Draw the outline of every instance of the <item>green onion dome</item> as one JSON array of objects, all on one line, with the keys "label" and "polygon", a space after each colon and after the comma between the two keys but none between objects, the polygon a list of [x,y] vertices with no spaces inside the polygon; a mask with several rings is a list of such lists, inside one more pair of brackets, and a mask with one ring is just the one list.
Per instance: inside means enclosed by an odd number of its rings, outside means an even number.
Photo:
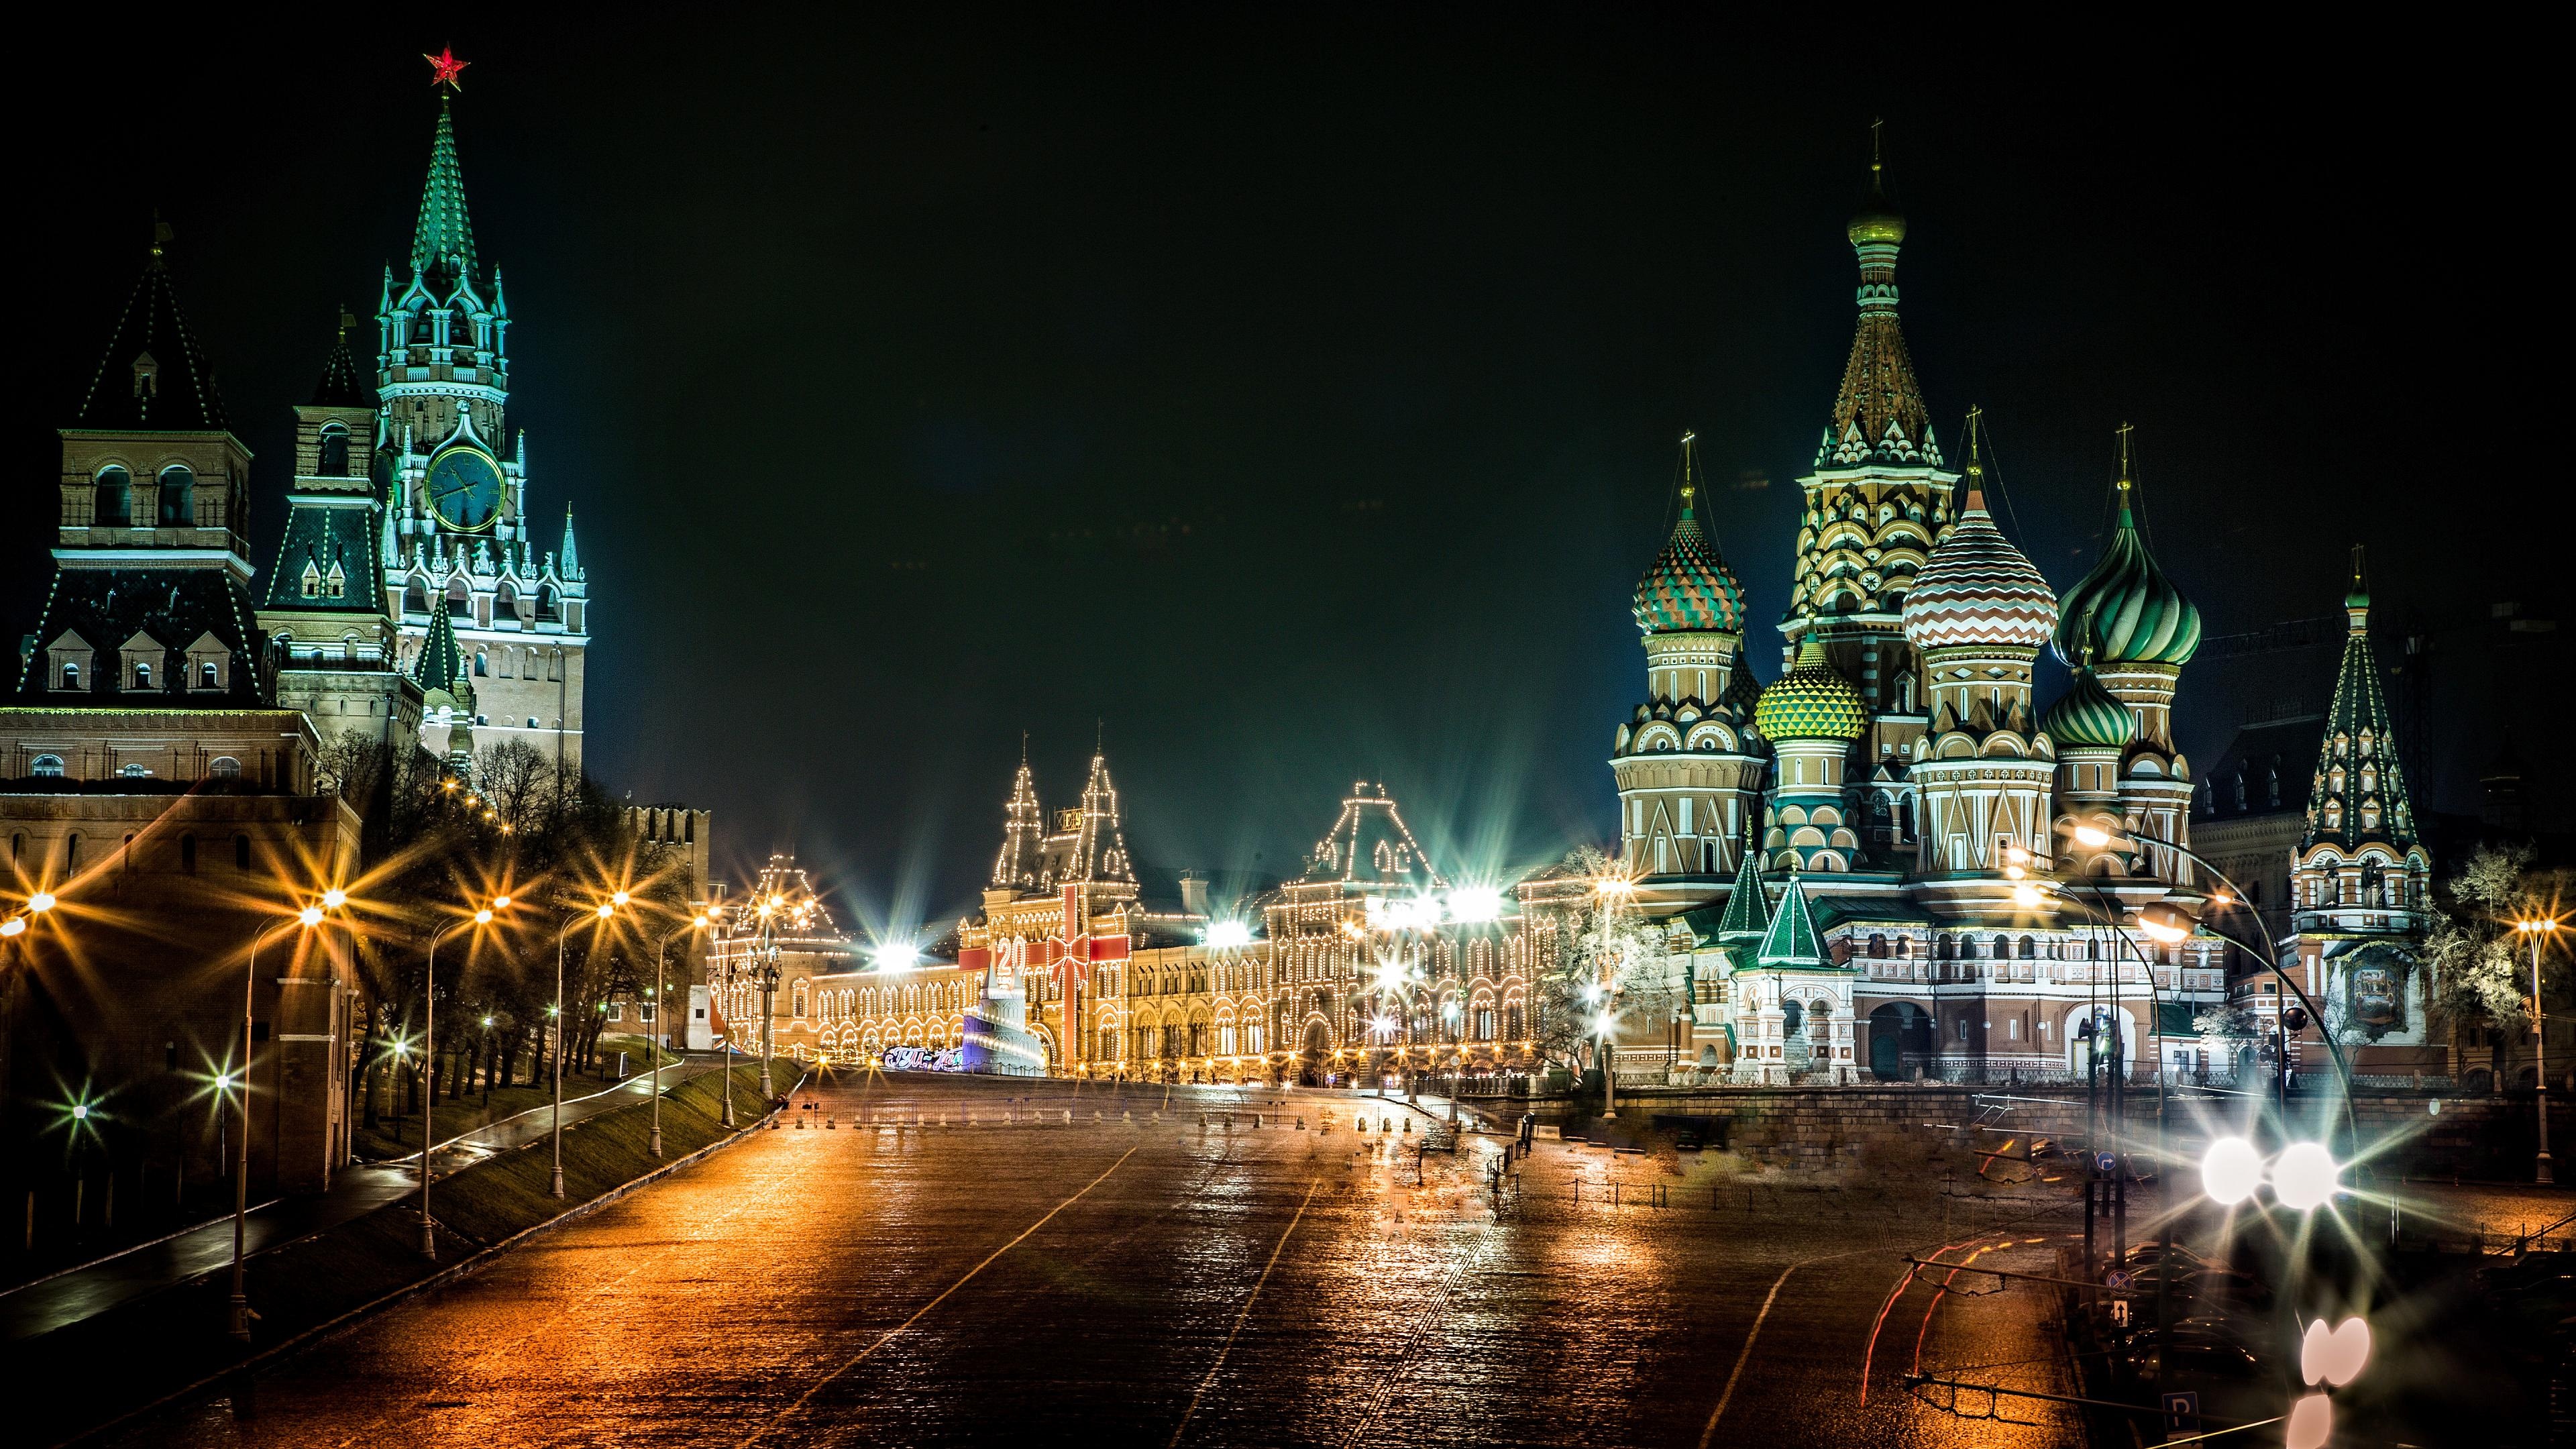
[{"label": "green onion dome", "polygon": [[1740,631],[1743,595],[1739,584],[1697,523],[1693,505],[1694,488],[1684,485],[1680,515],[1671,538],[1636,587],[1632,609],[1639,629],[1648,633],[1691,631]]},{"label": "green onion dome", "polygon": [[2194,655],[2203,630],[2199,612],[2157,566],[2138,533],[2123,480],[2118,526],[2099,564],[2060,599],[2061,616],[2054,632],[2054,651],[2065,664],[2101,666],[2140,664],[2183,665]]},{"label": "green onion dome", "polygon": [[1902,605],[1901,620],[1905,639],[1919,651],[1962,646],[2001,646],[2034,651],[2047,642],[2058,619],[2057,601],[2044,576],[1996,527],[1973,480],[1964,511],[1920,567]]},{"label": "green onion dome", "polygon": [[1811,634],[1802,646],[1794,667],[1761,693],[1755,708],[1755,727],[1765,737],[1775,742],[1804,739],[1849,741],[1859,738],[1868,724],[1868,712],[1858,693],[1844,676],[1824,661],[1822,642]]},{"label": "green onion dome", "polygon": [[1848,223],[1847,236],[1854,246],[1874,243],[1901,244],[1906,236],[1906,219],[1885,196],[1883,186],[1883,168],[1873,161],[1870,192],[1858,214]]},{"label": "green onion dome", "polygon": [[2069,689],[2045,712],[2041,728],[2059,748],[2120,748],[2126,746],[2136,732],[2136,721],[2131,711],[2104,687],[2089,668],[2075,669]]}]

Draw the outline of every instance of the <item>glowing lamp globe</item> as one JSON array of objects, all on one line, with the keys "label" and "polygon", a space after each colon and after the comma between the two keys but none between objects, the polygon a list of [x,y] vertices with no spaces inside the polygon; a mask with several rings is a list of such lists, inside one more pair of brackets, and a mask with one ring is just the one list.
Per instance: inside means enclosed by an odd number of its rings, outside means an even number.
[{"label": "glowing lamp globe", "polygon": [[2249,1199],[2261,1184],[2263,1160],[2258,1150],[2244,1138],[2226,1137],[2212,1143],[2201,1164],[2204,1192],[2215,1202],[2225,1205]]},{"label": "glowing lamp globe", "polygon": [[40,891],[29,896],[26,908],[33,913],[41,913],[49,911],[57,904],[57,897],[51,893]]},{"label": "glowing lamp globe", "polygon": [[301,925],[309,928],[318,925],[323,917],[323,913],[319,907],[307,906],[298,912],[297,919]]},{"label": "glowing lamp globe", "polygon": [[2310,1210],[2329,1201],[2338,1188],[2339,1168],[2325,1146],[2312,1142],[2300,1142],[2287,1147],[2274,1164],[2272,1173],[2275,1196],[2283,1205],[2298,1211]]},{"label": "glowing lamp globe", "polygon": [[14,937],[23,933],[27,929],[24,918],[12,917],[4,921],[0,921],[0,938]]},{"label": "glowing lamp globe", "polygon": [[2099,849],[2108,845],[2112,838],[2109,832],[2096,825],[2083,824],[2075,827],[2073,833],[2076,840],[2087,847]]},{"label": "glowing lamp globe", "polygon": [[488,924],[494,919],[494,914],[489,908],[476,911],[474,918],[475,924],[482,925]]},{"label": "glowing lamp globe", "polygon": [[596,917],[602,920],[610,919],[615,913],[615,906],[608,903],[603,903],[595,908]]},{"label": "glowing lamp globe", "polygon": [[917,964],[920,955],[916,947],[907,943],[894,943],[879,947],[875,953],[875,961],[880,969],[908,969]]},{"label": "glowing lamp globe", "polygon": [[505,894],[494,897],[492,905],[493,910],[507,909],[511,904],[511,897]]},{"label": "glowing lamp globe", "polygon": [[628,892],[621,890],[612,894],[611,901],[614,906],[623,907],[629,903],[630,897]]},{"label": "glowing lamp globe", "polygon": [[1211,923],[1206,934],[1206,943],[1215,949],[1236,949],[1248,945],[1253,937],[1248,924],[1238,920],[1224,920]]}]

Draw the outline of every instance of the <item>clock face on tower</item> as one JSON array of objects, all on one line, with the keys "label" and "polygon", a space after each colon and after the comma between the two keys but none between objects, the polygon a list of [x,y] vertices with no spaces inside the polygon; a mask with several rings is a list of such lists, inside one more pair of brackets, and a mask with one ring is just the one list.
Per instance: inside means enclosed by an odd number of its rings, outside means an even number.
[{"label": "clock face on tower", "polygon": [[434,456],[425,477],[429,500],[441,522],[451,530],[476,533],[490,527],[501,508],[504,484],[500,467],[490,455],[471,445],[457,445]]}]

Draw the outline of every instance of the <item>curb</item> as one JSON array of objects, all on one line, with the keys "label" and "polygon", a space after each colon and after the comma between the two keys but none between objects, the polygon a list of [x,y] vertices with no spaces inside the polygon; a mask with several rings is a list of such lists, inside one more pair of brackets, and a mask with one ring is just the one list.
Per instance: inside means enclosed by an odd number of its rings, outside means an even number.
[{"label": "curb", "polygon": [[55,1449],[86,1443],[175,1405],[227,1380],[258,1372],[260,1368],[357,1328],[364,1319],[386,1308],[467,1277],[532,1237],[585,1216],[629,1193],[743,1141],[780,1114],[773,1110],[726,1137],[644,1174],[542,1222],[482,1248],[458,1262],[383,1295],[116,1417],[55,1442]]}]

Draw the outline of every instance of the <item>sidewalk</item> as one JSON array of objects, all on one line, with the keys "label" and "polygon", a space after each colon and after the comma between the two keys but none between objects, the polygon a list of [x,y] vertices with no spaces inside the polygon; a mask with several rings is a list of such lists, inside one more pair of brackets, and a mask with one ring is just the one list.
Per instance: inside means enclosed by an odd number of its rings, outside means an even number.
[{"label": "sidewalk", "polygon": [[[0,1294],[0,1343],[18,1344],[230,1265],[234,1222],[228,1216]],[[417,1152],[395,1162],[353,1165],[341,1171],[328,1194],[276,1201],[251,1210],[245,1226],[245,1253],[255,1255],[349,1221],[418,1190]],[[553,1122],[551,1103],[440,1142],[434,1150],[435,1176],[440,1178],[548,1136]],[[567,1125],[651,1098],[649,1073],[582,1097],[566,1097],[562,1116]],[[721,1055],[663,1069],[664,1089],[722,1067]],[[764,1104],[746,1100],[741,1105],[747,1117],[758,1117]]]}]

